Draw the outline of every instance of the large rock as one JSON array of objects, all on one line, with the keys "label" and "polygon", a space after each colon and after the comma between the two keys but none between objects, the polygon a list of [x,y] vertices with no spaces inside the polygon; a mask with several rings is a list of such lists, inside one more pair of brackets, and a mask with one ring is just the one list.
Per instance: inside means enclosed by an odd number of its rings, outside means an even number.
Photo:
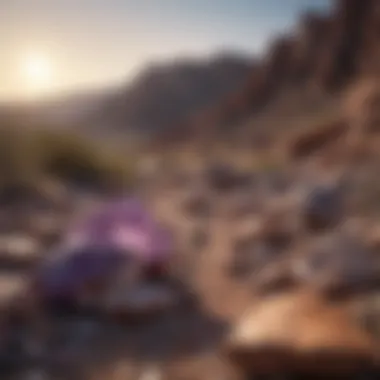
[{"label": "large rock", "polygon": [[319,231],[334,227],[340,223],[342,219],[344,209],[343,198],[339,186],[317,186],[310,192],[306,198],[303,210],[303,219],[306,229],[310,231]]},{"label": "large rock", "polygon": [[224,349],[229,359],[246,373],[255,374],[298,373],[346,374],[359,369],[374,367],[376,347],[375,342],[351,320],[344,311],[328,304],[316,295],[306,292],[278,296],[269,298],[260,302],[245,314],[227,339]]},{"label": "large rock", "polygon": [[34,265],[40,258],[42,253],[41,245],[39,243],[35,238],[26,235],[16,234],[12,234],[14,235],[0,236],[0,266],[4,269],[13,269],[27,267]]}]

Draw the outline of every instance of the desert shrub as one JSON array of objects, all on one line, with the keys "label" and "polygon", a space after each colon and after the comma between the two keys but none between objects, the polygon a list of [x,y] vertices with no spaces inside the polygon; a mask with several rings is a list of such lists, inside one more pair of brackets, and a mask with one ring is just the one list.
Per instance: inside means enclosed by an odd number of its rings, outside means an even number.
[{"label": "desert shrub", "polygon": [[32,154],[30,142],[27,135],[15,129],[9,128],[0,128],[0,184],[2,185],[24,183],[32,181],[36,177],[38,168],[35,158]]},{"label": "desert shrub", "polygon": [[46,129],[21,130],[16,128],[1,128],[0,133],[0,186],[18,183],[31,184],[37,181],[41,177],[52,177],[69,184],[104,191],[112,191],[121,189],[131,185],[133,178],[133,161],[124,153],[106,146],[76,133],[69,131]]}]

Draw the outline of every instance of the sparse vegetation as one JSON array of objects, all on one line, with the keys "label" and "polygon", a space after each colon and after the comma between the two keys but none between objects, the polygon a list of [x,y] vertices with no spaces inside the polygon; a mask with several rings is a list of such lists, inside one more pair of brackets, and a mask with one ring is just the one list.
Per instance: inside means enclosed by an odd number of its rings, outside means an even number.
[{"label": "sparse vegetation", "polygon": [[68,184],[104,191],[112,191],[121,189],[131,184],[133,173],[132,160],[123,152],[106,147],[71,131],[37,129],[20,131],[17,127],[2,127],[0,131],[0,185],[4,187],[8,185],[21,184],[30,186],[42,178],[53,178]]}]

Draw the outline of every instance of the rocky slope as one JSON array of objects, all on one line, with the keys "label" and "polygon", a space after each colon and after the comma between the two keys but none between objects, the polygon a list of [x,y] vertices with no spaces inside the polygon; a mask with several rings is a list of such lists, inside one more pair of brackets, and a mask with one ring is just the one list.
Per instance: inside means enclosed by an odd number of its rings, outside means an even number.
[{"label": "rocky slope", "polygon": [[205,129],[218,129],[209,133],[215,138],[222,131],[230,131],[232,126],[235,126],[273,106],[282,94],[302,93],[294,101],[293,108],[300,110],[315,102],[316,96],[323,97],[339,95],[348,86],[362,77],[379,76],[380,50],[379,36],[380,20],[380,3],[375,0],[338,0],[330,15],[305,14],[292,34],[282,36],[273,43],[264,57],[251,72],[250,76],[241,88],[227,96],[221,103],[213,105],[208,111],[200,114],[195,123],[188,123],[187,128],[200,131],[203,136]]},{"label": "rocky slope", "polygon": [[252,63],[250,59],[233,55],[226,55],[213,58],[207,62],[182,60],[171,64],[155,65],[141,73],[130,86],[122,89],[108,98],[98,110],[89,117],[87,124],[95,124],[102,127],[107,126],[117,129],[130,129],[150,133],[175,127],[191,117],[195,113],[211,104],[218,102],[226,95],[240,86],[245,80],[252,67]]}]

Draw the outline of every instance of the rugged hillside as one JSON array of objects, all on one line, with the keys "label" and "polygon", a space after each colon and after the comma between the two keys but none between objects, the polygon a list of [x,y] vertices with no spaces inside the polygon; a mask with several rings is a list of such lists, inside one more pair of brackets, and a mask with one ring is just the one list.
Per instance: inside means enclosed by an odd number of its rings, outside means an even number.
[{"label": "rugged hillside", "polygon": [[240,89],[230,94],[220,103],[214,105],[198,116],[195,123],[189,123],[186,128],[194,130],[196,126],[204,137],[206,128],[212,137],[223,131],[229,131],[249,118],[274,105],[282,94],[303,94],[295,98],[293,105],[289,104],[288,96],[283,97],[287,100],[287,108],[291,107],[301,110],[316,102],[316,97],[321,98],[338,94],[354,81],[362,77],[379,76],[380,70],[380,2],[376,0],[337,0],[330,15],[305,14],[293,33],[275,40],[264,57],[251,72],[249,78]]},{"label": "rugged hillside", "polygon": [[155,65],[149,68],[136,78],[132,84],[116,92],[111,96],[86,120],[86,124],[99,127],[108,127],[121,130],[137,130],[147,134],[158,131],[164,131],[180,124],[189,119],[192,115],[210,105],[219,102],[229,93],[240,87],[247,78],[247,74],[251,71],[253,63],[249,58],[232,55],[216,56],[209,61],[191,61],[185,60],[159,66]]},{"label": "rugged hillside", "polygon": [[207,108],[212,104],[218,103],[228,94],[240,87],[246,80],[253,67],[253,62],[252,58],[231,53],[212,56],[209,60],[196,60],[186,59],[160,64],[153,64],[136,77],[132,83],[124,84],[118,87],[69,95],[33,104],[0,104],[0,122],[11,115],[20,123],[34,126],[39,124],[78,128],[82,131],[95,135],[103,136],[124,134],[129,136],[137,134],[148,135],[154,135],[158,132],[163,132],[182,124],[194,114]]},{"label": "rugged hillside", "polygon": [[207,61],[184,60],[152,66],[144,71],[130,84],[95,94],[63,99],[28,111],[28,121],[37,119],[42,116],[50,122],[59,121],[65,125],[76,125],[93,135],[132,135],[162,137],[154,140],[159,144],[197,137],[204,141],[206,135],[212,141],[220,137],[234,138],[238,136],[239,142],[257,141],[257,136],[264,128],[268,133],[268,124],[272,124],[275,131],[280,121],[284,125],[294,124],[294,118],[304,115],[320,113],[333,106],[340,93],[361,77],[371,77],[380,75],[380,0],[337,0],[330,14],[306,13],[295,26],[293,32],[275,39],[262,58],[257,60],[232,54],[219,55]]}]

